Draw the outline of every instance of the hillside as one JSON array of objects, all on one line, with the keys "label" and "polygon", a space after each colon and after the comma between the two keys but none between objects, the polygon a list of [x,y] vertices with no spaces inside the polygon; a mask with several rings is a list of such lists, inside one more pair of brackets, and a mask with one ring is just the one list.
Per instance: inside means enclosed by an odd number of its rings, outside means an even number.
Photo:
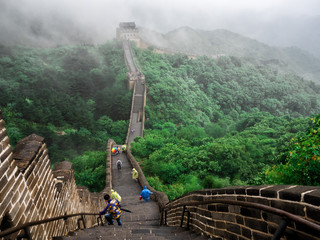
[{"label": "hillside", "polygon": [[210,31],[195,30],[188,27],[183,27],[167,33],[168,34],[161,34],[145,29],[141,28],[141,37],[142,41],[150,45],[170,51],[180,52],[192,55],[205,55],[214,57],[223,55],[227,55],[246,58],[257,65],[274,64],[283,72],[293,71],[301,76],[305,79],[320,83],[320,60],[307,52],[296,47],[282,48],[269,46],[256,40],[248,38],[236,33],[221,29]]},{"label": "hillside", "polygon": [[[299,172],[295,171],[311,153],[303,150],[304,139],[308,139],[308,146],[313,146],[318,149],[317,141],[311,142],[305,133],[310,133],[310,120],[320,112],[320,86],[312,82],[305,81],[299,76],[278,71],[272,65],[256,66],[246,59],[232,56],[222,56],[216,59],[205,56],[194,58],[181,54],[157,54],[150,48],[146,50],[135,48],[135,55],[147,82],[146,128],[143,138],[136,138],[131,148],[134,155],[140,162],[150,184],[157,189],[166,192],[171,199],[189,191],[202,188],[213,188],[231,185],[274,184],[294,184],[315,185],[319,184],[318,173],[306,178],[312,172],[316,172],[319,165],[316,161],[314,167],[306,168]],[[290,154],[297,150],[297,145],[302,146],[300,165],[292,164]],[[284,175],[281,169],[291,169]],[[294,161],[299,157],[292,155]],[[300,136],[304,136],[300,144]],[[316,123],[313,129],[318,129]]]},{"label": "hillside", "polygon": [[23,46],[0,46],[0,109],[2,110],[11,145],[15,146],[17,141],[33,133],[44,137],[49,149],[51,162],[55,163],[65,160],[71,160],[86,151],[94,151],[99,150],[104,151],[107,140],[111,138],[119,142],[124,142],[127,130],[132,93],[126,87],[127,81],[125,64],[121,44],[114,42],[109,42],[98,46],[62,46],[54,48],[35,48]]}]

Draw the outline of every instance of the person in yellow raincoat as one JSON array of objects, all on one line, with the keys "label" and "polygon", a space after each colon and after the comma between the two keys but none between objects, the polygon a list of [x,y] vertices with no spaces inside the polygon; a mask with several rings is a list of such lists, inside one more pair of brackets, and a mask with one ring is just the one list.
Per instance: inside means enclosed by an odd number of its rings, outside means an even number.
[{"label": "person in yellow raincoat", "polygon": [[110,198],[113,199],[117,199],[120,204],[121,202],[121,197],[115,190],[111,189],[110,192]]},{"label": "person in yellow raincoat", "polygon": [[121,147],[123,152],[126,152],[126,145],[122,145],[122,147]]},{"label": "person in yellow raincoat", "polygon": [[136,182],[138,178],[138,173],[136,169],[134,168],[133,167],[131,174],[132,172],[132,180],[133,178]]}]

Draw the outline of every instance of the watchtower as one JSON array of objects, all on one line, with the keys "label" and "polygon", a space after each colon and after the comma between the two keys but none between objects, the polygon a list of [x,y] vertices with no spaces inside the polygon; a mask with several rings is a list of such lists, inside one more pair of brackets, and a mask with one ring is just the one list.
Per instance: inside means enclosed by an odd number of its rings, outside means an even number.
[{"label": "watchtower", "polygon": [[116,30],[116,36],[118,40],[124,40],[124,39],[128,40],[132,40],[138,42],[140,41],[139,33],[139,29],[136,26],[135,22],[121,22]]}]

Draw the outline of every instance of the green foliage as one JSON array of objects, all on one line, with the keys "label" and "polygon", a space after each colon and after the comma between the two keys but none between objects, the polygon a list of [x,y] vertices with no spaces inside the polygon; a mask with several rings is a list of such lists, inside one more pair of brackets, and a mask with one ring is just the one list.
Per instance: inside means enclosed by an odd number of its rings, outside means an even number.
[{"label": "green foliage", "polygon": [[103,150],[109,137],[120,143],[125,141],[130,110],[132,93],[126,89],[126,68],[123,57],[122,46],[117,42],[110,42],[98,46],[62,46],[54,48],[34,48],[19,46],[11,47],[9,51],[4,51],[0,58],[0,86],[2,91],[0,97],[0,107],[5,118],[7,131],[12,145],[14,146],[18,140],[30,134],[34,133],[44,137],[49,150],[50,159],[53,164],[65,160],[71,159],[89,150]]},{"label": "green foliage", "polygon": [[[234,185],[263,184],[267,182],[265,171],[275,164],[285,164],[290,146],[287,139],[300,137],[307,125],[306,117],[320,111],[319,98],[319,87],[304,81],[296,75],[277,71],[268,65],[257,67],[243,59],[226,56],[215,59],[204,57],[192,59],[184,55],[160,55],[153,53],[151,49],[143,51],[136,49],[135,53],[148,83],[148,99],[146,109],[146,129],[143,138],[137,138],[132,145],[132,151],[135,157],[139,160],[144,172],[152,182],[152,186],[159,190],[164,191],[172,198],[189,191],[197,189],[222,187]],[[312,163],[313,175],[320,176],[317,167]],[[273,179],[273,183],[279,183],[279,178]]]},{"label": "green foliage", "polygon": [[105,181],[106,173],[105,169],[106,157],[107,152],[101,152],[97,151],[95,152],[86,152],[81,156],[76,157],[72,160],[73,166],[75,173],[75,178],[78,185],[82,185],[88,187],[91,192],[99,192],[103,190],[105,186]]},{"label": "green foliage", "polygon": [[284,162],[274,166],[265,172],[266,176],[266,182],[275,183],[291,184],[306,185],[320,185],[320,118],[320,114],[310,119],[312,123],[311,125],[303,136],[296,138],[291,138],[289,145],[285,154],[285,158]]}]

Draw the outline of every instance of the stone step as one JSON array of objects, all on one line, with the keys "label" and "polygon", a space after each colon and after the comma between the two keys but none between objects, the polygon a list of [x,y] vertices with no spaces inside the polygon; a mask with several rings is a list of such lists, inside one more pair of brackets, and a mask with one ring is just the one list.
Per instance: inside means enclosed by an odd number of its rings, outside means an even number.
[{"label": "stone step", "polygon": [[100,240],[109,239],[124,239],[128,240],[141,239],[148,239],[152,240],[154,239],[163,240],[167,239],[168,240],[204,240],[208,238],[186,230],[182,228],[158,226],[144,226],[144,228],[138,228],[132,224],[131,226],[122,226],[122,227],[114,225],[113,227],[106,225],[88,229],[80,230],[73,232],[72,236],[68,236],[61,238],[54,238],[54,240],[63,240],[68,239],[72,240],[93,239],[102,239]]}]

